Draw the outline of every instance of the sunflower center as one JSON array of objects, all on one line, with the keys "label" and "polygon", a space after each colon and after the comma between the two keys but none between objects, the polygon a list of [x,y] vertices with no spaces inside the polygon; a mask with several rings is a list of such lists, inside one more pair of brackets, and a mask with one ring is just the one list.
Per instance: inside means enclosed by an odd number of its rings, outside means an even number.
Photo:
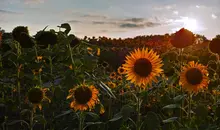
[{"label": "sunflower center", "polygon": [[134,65],[134,72],[140,76],[141,77],[147,77],[152,71],[152,65],[150,61],[148,59],[144,58],[141,58],[137,60],[136,61]]},{"label": "sunflower center", "polygon": [[190,83],[191,85],[195,85],[200,84],[203,78],[202,72],[198,69],[197,68],[193,68],[191,69],[186,72],[186,78],[189,84]]},{"label": "sunflower center", "polygon": [[28,93],[28,99],[31,103],[36,104],[40,103],[43,99],[43,93],[41,89],[39,88],[32,88]]},{"label": "sunflower center", "polygon": [[85,104],[90,101],[90,100],[92,97],[92,91],[87,87],[80,87],[76,89],[74,93],[74,95],[75,99],[78,104]]}]

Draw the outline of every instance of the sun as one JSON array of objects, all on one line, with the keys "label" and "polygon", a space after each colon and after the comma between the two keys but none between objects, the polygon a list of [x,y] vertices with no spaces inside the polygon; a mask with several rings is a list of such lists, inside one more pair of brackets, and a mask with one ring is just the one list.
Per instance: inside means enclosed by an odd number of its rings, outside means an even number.
[{"label": "sun", "polygon": [[193,32],[197,31],[198,30],[198,26],[197,21],[196,19],[186,17],[186,18],[181,19],[183,20],[183,24],[185,25],[183,25],[185,29],[187,29]]},{"label": "sun", "polygon": [[171,30],[174,31],[174,32],[181,29],[182,28],[184,28],[194,33],[196,33],[203,30],[205,28],[202,28],[197,19],[188,17],[181,17],[181,18],[174,21],[173,21],[176,25],[176,27]]}]

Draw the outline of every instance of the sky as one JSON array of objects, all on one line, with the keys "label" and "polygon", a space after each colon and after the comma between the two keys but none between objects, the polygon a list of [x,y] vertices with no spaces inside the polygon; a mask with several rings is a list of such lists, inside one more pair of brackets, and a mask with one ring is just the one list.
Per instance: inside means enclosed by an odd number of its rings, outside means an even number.
[{"label": "sky", "polygon": [[213,38],[218,34],[220,34],[220,0],[0,0],[0,27],[8,32],[12,31],[15,26],[28,26],[30,34],[33,35],[38,31],[43,29],[44,27],[48,26],[47,30],[54,29],[58,31],[59,30],[58,26],[64,23],[70,23],[72,30],[69,32],[79,37],[89,36],[89,37],[93,36],[97,37],[100,36],[104,36],[118,38],[134,37],[140,35],[144,35],[173,33],[183,27],[197,34],[205,35],[209,39]]}]

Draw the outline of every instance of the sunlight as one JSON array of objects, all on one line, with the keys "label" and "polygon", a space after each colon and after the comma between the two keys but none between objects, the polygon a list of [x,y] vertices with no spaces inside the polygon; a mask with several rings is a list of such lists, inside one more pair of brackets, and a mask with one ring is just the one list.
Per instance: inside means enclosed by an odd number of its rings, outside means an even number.
[{"label": "sunlight", "polygon": [[175,28],[172,29],[173,33],[174,32],[182,28],[188,29],[190,31],[194,33],[197,33],[204,30],[205,28],[204,29],[200,23],[198,23],[198,21],[196,19],[187,17],[181,17],[181,18],[174,21],[172,21],[176,24]]},{"label": "sunlight", "polygon": [[198,26],[197,21],[196,19],[192,19],[187,17],[182,19],[183,21],[184,26],[183,24],[184,28],[185,28],[193,32],[199,31],[198,30]]}]

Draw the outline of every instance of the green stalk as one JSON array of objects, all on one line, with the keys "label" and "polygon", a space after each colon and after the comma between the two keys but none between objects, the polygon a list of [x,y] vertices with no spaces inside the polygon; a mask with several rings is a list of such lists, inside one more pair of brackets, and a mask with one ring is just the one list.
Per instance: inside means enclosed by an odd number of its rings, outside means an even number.
[{"label": "green stalk", "polygon": [[[42,86],[41,73],[40,74],[39,72],[39,82],[41,88]],[[34,48],[35,49],[35,53],[36,57],[38,57],[38,53],[36,45]],[[37,58],[37,63],[39,63],[39,60]]]},{"label": "green stalk", "polygon": [[192,103],[191,105],[192,98],[192,94],[190,93],[189,92],[188,98],[189,102],[188,103],[188,115],[189,123],[191,126],[191,107]]},{"label": "green stalk", "polygon": [[[18,78],[17,83],[17,89],[18,95],[19,109],[21,109],[21,92],[20,87],[21,89],[20,80],[20,70],[19,72],[18,68],[20,65],[21,64],[17,63],[17,80]],[[17,59],[20,57],[21,53],[20,43],[18,43],[17,46]]]},{"label": "green stalk", "polygon": [[141,124],[140,119],[141,121],[140,117],[141,119],[140,106],[140,98],[138,96],[137,105],[137,115],[138,113],[137,117],[136,130],[141,130],[141,126],[140,128]]},{"label": "green stalk", "polygon": [[34,112],[33,107],[31,111],[30,122],[30,130],[33,130],[33,124]]},{"label": "green stalk", "polygon": [[[181,69],[181,68],[183,64],[183,59],[182,61],[183,56],[182,58],[183,49],[179,49],[180,62],[179,60],[180,64],[180,71]],[[181,109],[180,111],[180,115],[181,123],[183,123],[183,110]],[[181,103],[181,107],[182,109],[184,106],[184,100],[182,100]],[[181,85],[181,93],[183,96],[183,89]]]},{"label": "green stalk", "polygon": [[71,58],[72,65],[74,66],[75,63],[74,63],[72,51],[70,44],[68,44],[68,46]]},{"label": "green stalk", "polygon": [[138,96],[137,94],[137,119],[136,126],[136,130],[141,130],[141,111],[140,113],[141,106],[141,102],[142,102],[139,96],[140,92],[140,88],[137,87],[138,91],[137,89]]},{"label": "green stalk", "polygon": [[83,130],[84,122],[84,115],[83,111],[80,112],[79,121],[79,130]]}]

